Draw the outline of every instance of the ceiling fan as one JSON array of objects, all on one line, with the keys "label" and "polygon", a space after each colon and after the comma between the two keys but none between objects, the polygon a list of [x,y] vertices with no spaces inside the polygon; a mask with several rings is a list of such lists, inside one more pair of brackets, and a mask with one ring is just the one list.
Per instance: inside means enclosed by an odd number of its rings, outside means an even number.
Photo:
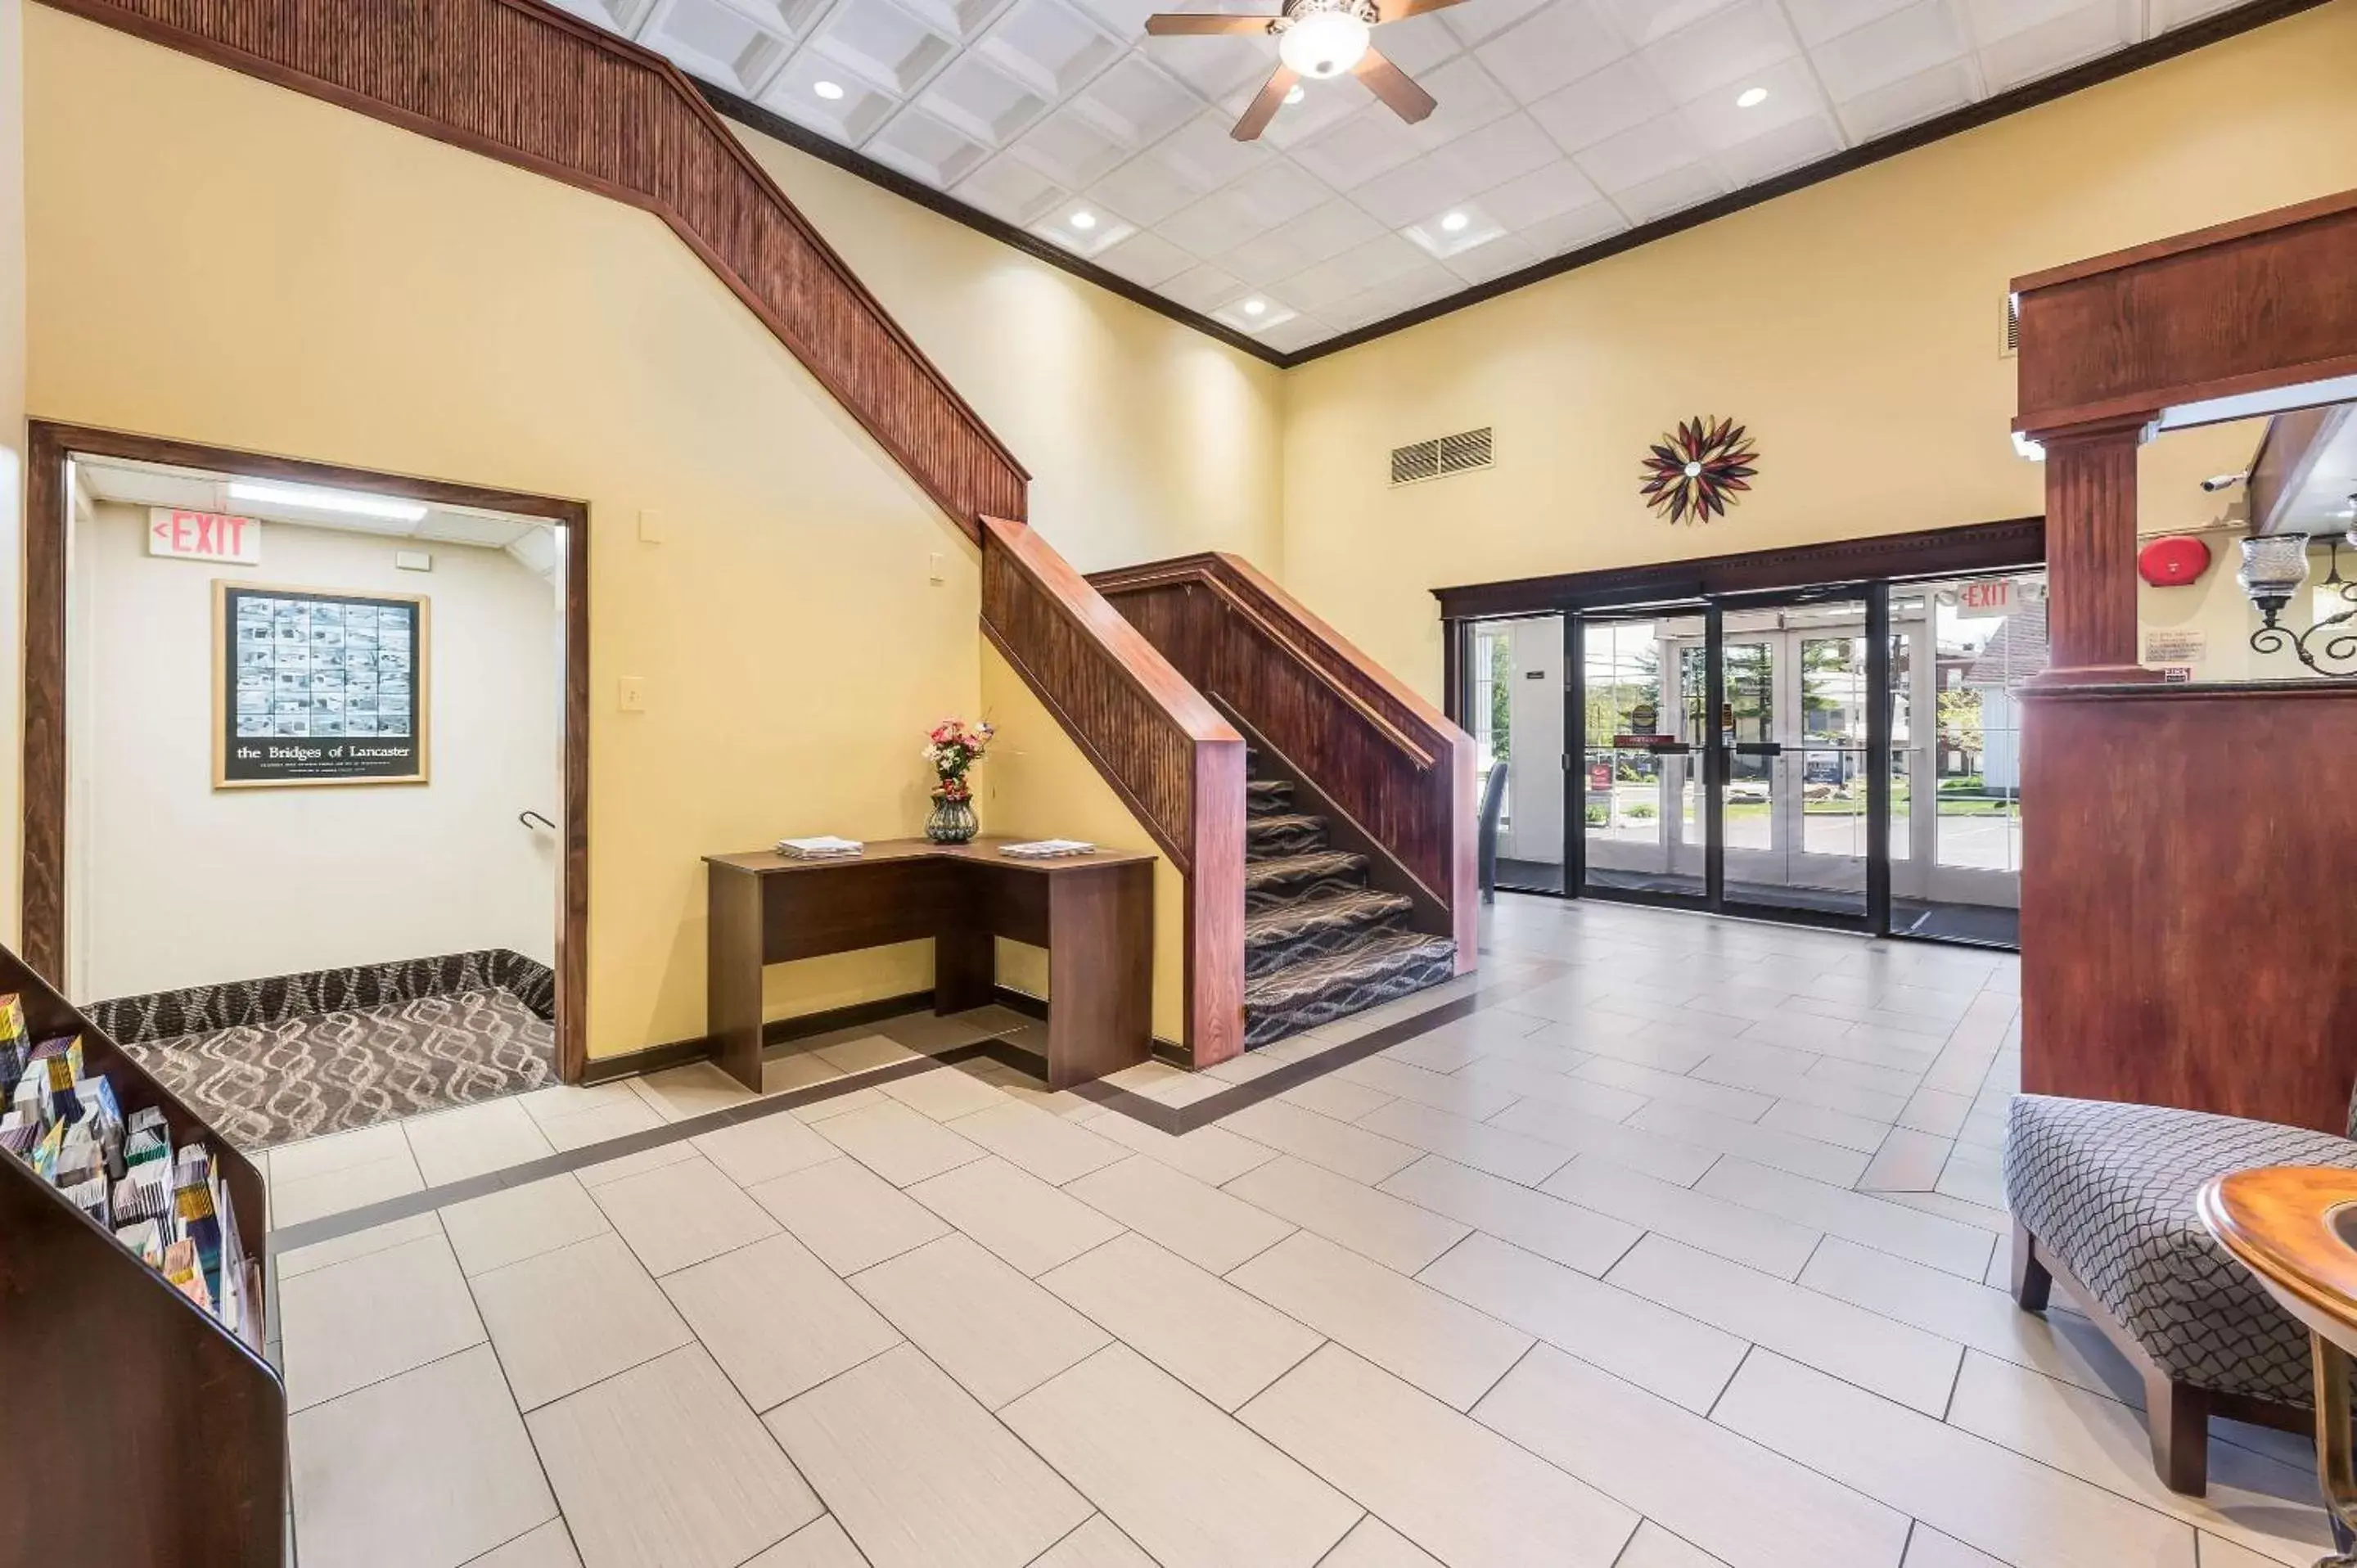
[{"label": "ceiling fan", "polygon": [[1277,16],[1243,16],[1228,14],[1161,13],[1149,16],[1145,26],[1149,36],[1214,35],[1265,35],[1277,38],[1280,64],[1232,128],[1232,136],[1240,142],[1257,139],[1298,81],[1354,74],[1382,101],[1409,124],[1423,121],[1437,106],[1433,97],[1371,45],[1374,27],[1460,4],[1463,0],[1286,0]]}]

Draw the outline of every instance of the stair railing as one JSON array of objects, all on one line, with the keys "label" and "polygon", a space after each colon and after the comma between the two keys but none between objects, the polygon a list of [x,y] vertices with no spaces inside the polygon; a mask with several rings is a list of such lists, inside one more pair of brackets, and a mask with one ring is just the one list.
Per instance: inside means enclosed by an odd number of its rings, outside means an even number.
[{"label": "stair railing", "polygon": [[1197,1068],[1226,1059],[1242,1050],[1245,746],[1241,736],[1155,646],[1044,540],[1021,523],[986,516],[983,520],[982,630],[1146,830],[1185,881],[1186,1045]]},{"label": "stair railing", "polygon": [[1229,553],[1206,553],[1092,575],[1089,580],[1195,687],[1222,705],[1293,768],[1392,865],[1415,896],[1418,927],[1456,939],[1459,973],[1472,970],[1478,950],[1478,812],[1471,738],[1250,564]]}]

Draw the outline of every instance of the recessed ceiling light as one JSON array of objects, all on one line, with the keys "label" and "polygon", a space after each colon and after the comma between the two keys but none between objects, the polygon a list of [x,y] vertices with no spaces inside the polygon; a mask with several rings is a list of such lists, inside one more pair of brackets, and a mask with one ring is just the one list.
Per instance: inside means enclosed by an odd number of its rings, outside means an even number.
[{"label": "recessed ceiling light", "polygon": [[1460,211],[1452,211],[1442,218],[1441,226],[1444,231],[1450,232],[1461,231],[1468,227],[1469,220],[1468,215]]},{"label": "recessed ceiling light", "polygon": [[1091,211],[1083,209],[1075,211],[1069,217],[1069,223],[1072,228],[1082,231],[1087,231],[1094,228],[1098,220],[1095,215]]},{"label": "recessed ceiling light", "polygon": [[1245,314],[1257,317],[1265,313],[1267,307],[1265,302],[1260,299],[1254,298],[1244,301],[1242,307]]},{"label": "recessed ceiling light", "polygon": [[1286,104],[1297,104],[1307,97],[1307,91],[1304,85],[1297,83],[1287,91],[1283,101]]},{"label": "recessed ceiling light", "polygon": [[1738,108],[1747,109],[1758,106],[1769,97],[1769,91],[1765,87],[1754,86],[1744,91],[1738,97],[1736,101]]},{"label": "recessed ceiling light", "polygon": [[816,96],[823,100],[836,101],[844,98],[845,90],[839,84],[832,81],[822,80],[813,83],[813,90]]}]

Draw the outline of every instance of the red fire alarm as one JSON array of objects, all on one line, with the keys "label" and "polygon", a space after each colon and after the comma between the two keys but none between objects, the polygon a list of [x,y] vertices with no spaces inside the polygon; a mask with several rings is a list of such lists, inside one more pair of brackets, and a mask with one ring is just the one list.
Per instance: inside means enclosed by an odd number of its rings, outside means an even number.
[{"label": "red fire alarm", "polygon": [[2198,537],[2176,536],[2156,540],[2140,550],[2137,560],[2138,571],[2144,582],[2156,587],[2186,585],[2194,582],[2207,570],[2212,559],[2210,548]]}]

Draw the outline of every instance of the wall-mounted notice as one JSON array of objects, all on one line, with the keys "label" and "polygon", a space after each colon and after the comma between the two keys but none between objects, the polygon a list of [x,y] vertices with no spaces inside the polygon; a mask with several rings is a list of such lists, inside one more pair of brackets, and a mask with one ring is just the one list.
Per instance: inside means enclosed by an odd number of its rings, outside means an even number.
[{"label": "wall-mounted notice", "polygon": [[2145,630],[2143,663],[2162,666],[2182,666],[2199,664],[2207,659],[2207,634],[2201,629],[2160,628]]},{"label": "wall-mounted notice", "polygon": [[221,580],[215,584],[215,788],[350,783],[423,783],[428,781],[428,601],[414,596],[351,596]]},{"label": "wall-mounted notice", "polygon": [[218,563],[253,564],[261,563],[261,521],[253,518],[158,507],[151,508],[146,553],[156,556]]}]

